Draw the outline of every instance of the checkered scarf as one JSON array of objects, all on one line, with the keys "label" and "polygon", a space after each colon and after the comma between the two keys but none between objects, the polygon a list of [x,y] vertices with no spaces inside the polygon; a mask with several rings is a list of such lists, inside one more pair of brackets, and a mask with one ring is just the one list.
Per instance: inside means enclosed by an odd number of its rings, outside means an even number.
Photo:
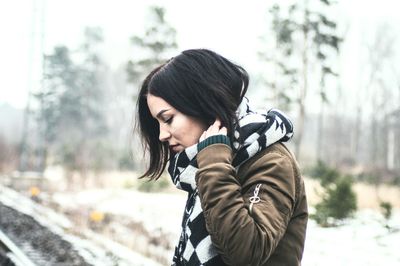
[{"label": "checkered scarf", "polygon": [[[225,265],[213,245],[209,234],[206,229],[205,220],[202,210],[195,180],[195,175],[198,169],[196,158],[198,151],[196,144],[187,148],[183,151],[175,155],[171,160],[168,169],[172,179],[177,188],[184,190],[188,192],[188,196],[182,222],[182,230],[178,245],[176,246],[173,261],[173,265]],[[235,126],[233,145],[234,158],[232,164],[236,169],[250,158],[263,149],[278,141],[287,141],[293,136],[293,127],[291,122],[283,113],[276,109],[272,109],[265,113],[258,113],[251,110],[249,106],[247,98],[244,98],[237,111],[238,122]]]}]

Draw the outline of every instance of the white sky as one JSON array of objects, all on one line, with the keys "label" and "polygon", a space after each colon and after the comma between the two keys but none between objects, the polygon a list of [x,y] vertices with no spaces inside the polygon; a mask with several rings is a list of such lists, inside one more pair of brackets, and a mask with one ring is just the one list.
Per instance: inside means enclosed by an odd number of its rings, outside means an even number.
[{"label": "white sky", "polygon": [[[167,20],[177,29],[179,49],[198,48],[210,48],[239,63],[249,70],[257,68],[257,47],[259,47],[259,36],[267,31],[266,17],[270,1],[249,0],[245,1],[222,0],[184,1],[177,0],[163,1],[115,0],[46,0],[44,27],[45,34],[44,43],[45,51],[50,52],[55,45],[62,44],[75,48],[82,40],[84,26],[98,26],[104,29],[107,61],[114,67],[128,60],[130,48],[129,37],[142,32],[146,17],[148,4],[157,3],[165,7],[167,12]],[[6,102],[15,107],[24,107],[26,102],[29,79],[29,68],[33,84],[38,82],[38,55],[32,55],[29,51],[40,51],[40,42],[36,41],[32,48],[31,44],[32,28],[36,28],[36,35],[40,34],[40,25],[32,26],[32,12],[34,0],[19,0],[7,1],[0,1],[0,104]],[[399,2],[395,0],[382,0],[378,1],[366,0],[340,0],[338,13],[340,20],[349,21],[349,29],[351,33],[346,44],[347,50],[342,56],[346,57],[344,73],[348,75],[346,79],[357,84],[353,74],[359,67],[356,53],[361,43],[362,35],[373,29],[378,22],[386,21],[394,25],[400,25]],[[34,63],[30,66],[30,55]],[[36,0],[38,6],[43,0]]]}]

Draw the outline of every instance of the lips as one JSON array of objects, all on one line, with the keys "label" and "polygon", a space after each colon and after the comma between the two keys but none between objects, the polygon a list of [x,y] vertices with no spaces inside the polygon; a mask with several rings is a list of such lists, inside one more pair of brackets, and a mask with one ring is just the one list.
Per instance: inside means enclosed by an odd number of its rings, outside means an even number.
[{"label": "lips", "polygon": [[180,145],[178,144],[174,144],[176,145],[171,145],[169,146],[170,150],[171,150],[176,153],[180,151],[179,150]]}]

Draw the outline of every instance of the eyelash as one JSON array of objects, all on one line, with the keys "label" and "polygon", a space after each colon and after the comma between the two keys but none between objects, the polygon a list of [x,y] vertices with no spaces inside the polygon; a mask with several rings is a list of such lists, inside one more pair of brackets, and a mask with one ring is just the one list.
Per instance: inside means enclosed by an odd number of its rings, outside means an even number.
[{"label": "eyelash", "polygon": [[165,121],[166,124],[170,124],[172,121],[173,117],[172,116],[166,120]]}]

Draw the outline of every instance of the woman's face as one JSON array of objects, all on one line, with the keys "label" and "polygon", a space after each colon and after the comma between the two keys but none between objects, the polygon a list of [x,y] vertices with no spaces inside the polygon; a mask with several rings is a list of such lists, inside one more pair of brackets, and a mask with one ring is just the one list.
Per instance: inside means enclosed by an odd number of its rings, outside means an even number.
[{"label": "woman's face", "polygon": [[149,94],[147,97],[147,103],[152,116],[159,122],[160,130],[159,140],[162,142],[168,142],[170,149],[171,150],[176,153],[181,151],[188,147],[197,143],[203,132],[207,129],[207,125],[194,118],[181,113],[164,100],[162,98]]}]

